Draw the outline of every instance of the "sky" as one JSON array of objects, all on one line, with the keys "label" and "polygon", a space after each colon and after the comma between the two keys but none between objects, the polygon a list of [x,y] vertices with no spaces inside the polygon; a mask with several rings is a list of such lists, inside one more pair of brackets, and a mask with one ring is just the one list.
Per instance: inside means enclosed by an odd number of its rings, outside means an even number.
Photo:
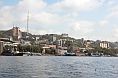
[{"label": "sky", "polygon": [[12,25],[19,27],[22,31],[26,31],[27,19],[27,15],[29,10],[29,32],[33,34],[60,34],[65,33],[70,34],[68,35],[77,39],[83,38],[88,39],[94,40],[113,41],[118,41],[118,0],[0,0],[0,30],[5,30],[10,29],[14,26]]}]

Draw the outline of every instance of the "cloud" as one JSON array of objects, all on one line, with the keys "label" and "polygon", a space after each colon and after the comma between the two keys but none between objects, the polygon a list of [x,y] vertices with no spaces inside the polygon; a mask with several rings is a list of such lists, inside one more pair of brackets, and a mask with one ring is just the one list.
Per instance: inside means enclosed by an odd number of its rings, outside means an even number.
[{"label": "cloud", "polygon": [[[108,5],[105,5],[107,0],[65,0],[60,0],[54,3],[50,4],[49,3],[44,1],[45,0],[18,0],[20,1],[16,4],[12,5],[2,5],[0,8],[0,29],[7,29],[11,28],[13,24],[20,27],[24,32],[26,28],[27,15],[28,9],[30,13],[29,16],[29,31],[34,34],[36,33],[37,34],[56,33],[69,33],[69,35],[78,38],[82,37],[91,38],[99,38],[99,34],[100,32],[100,37],[104,39],[107,37],[104,38],[104,34],[103,32],[108,30],[110,31],[112,30],[109,30],[112,25],[112,24],[116,24],[118,23],[112,23],[114,22],[114,18],[117,19],[118,13],[118,7],[117,5],[113,5],[113,3],[111,0],[108,0],[109,1]],[[87,20],[90,18],[94,18],[88,15],[91,14],[97,13],[93,11],[95,11],[100,12],[105,10],[103,9],[107,9],[108,10],[107,14],[103,14],[103,19],[99,19],[99,13],[98,16],[94,17],[96,19],[94,20]],[[85,19],[84,15],[84,13],[86,17],[87,16]],[[83,15],[83,19],[82,16],[79,15]],[[111,37],[111,33],[110,35],[109,37]],[[116,26],[115,26],[116,28],[118,27]],[[103,29],[105,28],[106,30]],[[115,1],[117,0],[113,0]],[[102,29],[102,33],[101,31]],[[115,29],[114,31],[116,31]],[[105,7],[102,7],[103,6]],[[99,10],[101,11],[98,11]]]},{"label": "cloud", "polygon": [[107,14],[106,19],[111,20],[109,19],[118,18],[118,5],[115,5],[113,6],[109,9],[109,13]]},{"label": "cloud", "polygon": [[27,10],[26,11],[28,10],[36,12],[40,10],[45,8],[47,5],[43,0],[21,0],[17,5],[17,9],[21,11]]},{"label": "cloud", "polygon": [[53,25],[54,23],[54,25],[58,23],[60,20],[61,19],[58,15],[46,12],[41,12],[39,13],[31,14],[31,21],[35,22],[36,24],[36,22],[39,23],[47,25]]},{"label": "cloud", "polygon": [[75,32],[85,33],[84,34],[92,32],[94,24],[92,22],[84,21],[80,21],[73,23],[72,28]]},{"label": "cloud", "polygon": [[[92,34],[94,31],[94,23],[90,21],[87,21],[83,20],[85,21],[79,20],[81,21],[76,21],[71,23],[70,32],[69,30],[69,35],[75,38],[84,38],[88,39],[89,38],[90,39],[93,37]],[[90,37],[91,37],[91,38],[90,38]]]},{"label": "cloud", "polygon": [[115,0],[106,0],[108,1],[107,5],[110,6],[114,5],[116,2]]},{"label": "cloud", "polygon": [[118,28],[117,28],[113,30],[114,36],[115,37],[117,37],[118,39]]},{"label": "cloud", "polygon": [[57,7],[57,9],[60,9],[64,11],[77,12],[84,11],[88,11],[98,8],[102,6],[105,0],[63,0],[53,5],[53,7]]},{"label": "cloud", "polygon": [[10,27],[8,26],[12,24],[13,17],[10,10],[11,10],[11,7],[5,6],[6,7],[2,7],[0,10],[0,27],[1,29],[4,28]]},{"label": "cloud", "polygon": [[[11,5],[2,5],[2,7],[0,9],[0,27],[1,29],[8,28],[12,27],[13,24],[25,25],[27,17],[27,13],[29,9],[30,11],[30,12],[34,14],[37,13],[45,8],[47,4],[42,1],[44,0],[21,0],[17,3],[19,4]],[[21,27],[23,27],[22,25]]]},{"label": "cloud", "polygon": [[104,27],[108,26],[108,20],[102,20],[97,24],[103,27],[106,26]]},{"label": "cloud", "polygon": [[118,40],[118,27],[114,28],[112,30],[113,35],[112,33],[112,36],[110,38],[111,40],[116,41],[117,38]]}]

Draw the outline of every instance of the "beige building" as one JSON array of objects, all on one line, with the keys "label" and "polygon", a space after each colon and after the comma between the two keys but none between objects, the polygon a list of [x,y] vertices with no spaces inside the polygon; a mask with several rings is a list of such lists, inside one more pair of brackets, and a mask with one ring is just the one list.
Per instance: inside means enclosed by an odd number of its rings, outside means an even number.
[{"label": "beige building", "polygon": [[14,27],[13,26],[12,31],[13,40],[18,41],[22,36],[22,32],[21,32],[19,27]]},{"label": "beige building", "polygon": [[88,40],[87,41],[86,40],[84,44],[86,48],[91,48],[92,41]]}]

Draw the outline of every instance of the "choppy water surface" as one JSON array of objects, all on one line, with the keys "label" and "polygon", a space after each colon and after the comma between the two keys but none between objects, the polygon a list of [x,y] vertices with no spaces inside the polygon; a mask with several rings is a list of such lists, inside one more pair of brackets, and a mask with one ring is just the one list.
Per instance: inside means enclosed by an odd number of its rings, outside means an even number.
[{"label": "choppy water surface", "polygon": [[55,56],[57,57],[53,56],[47,57],[49,56],[29,57],[5,57],[1,56],[0,59],[0,78],[118,78],[118,58],[116,57],[66,57],[60,56],[62,57]]}]

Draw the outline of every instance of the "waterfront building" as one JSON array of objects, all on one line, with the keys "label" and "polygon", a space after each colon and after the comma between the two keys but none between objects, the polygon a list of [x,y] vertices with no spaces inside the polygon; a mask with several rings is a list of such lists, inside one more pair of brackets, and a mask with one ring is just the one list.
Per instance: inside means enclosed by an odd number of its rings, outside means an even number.
[{"label": "waterfront building", "polygon": [[61,45],[58,49],[58,54],[60,55],[64,55],[65,52],[67,52],[67,47],[61,47]]},{"label": "waterfront building", "polygon": [[109,42],[105,41],[101,41],[103,42],[100,42],[100,47],[103,48],[109,48],[110,46],[109,47]]}]

